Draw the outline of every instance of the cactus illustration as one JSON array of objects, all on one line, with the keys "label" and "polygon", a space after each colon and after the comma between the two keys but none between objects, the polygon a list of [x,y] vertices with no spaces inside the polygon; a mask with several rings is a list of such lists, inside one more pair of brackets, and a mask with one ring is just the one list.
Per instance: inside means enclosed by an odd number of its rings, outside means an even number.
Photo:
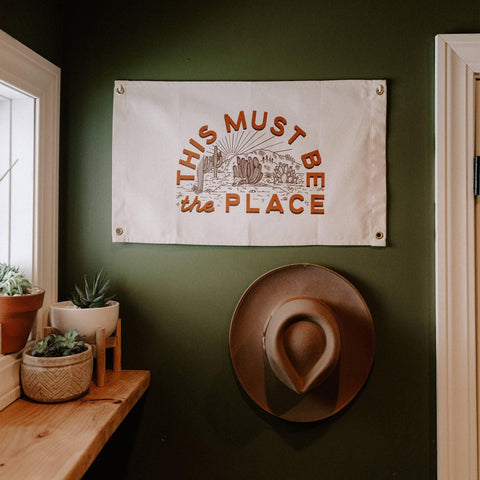
[{"label": "cactus illustration", "polygon": [[283,163],[279,163],[275,168],[273,173],[274,183],[277,184],[294,184],[298,182],[298,178],[293,167]]},{"label": "cactus illustration", "polygon": [[219,154],[217,145],[215,145],[214,148],[213,160],[214,178],[217,178],[217,174],[219,159]]},{"label": "cactus illustration", "polygon": [[248,157],[248,159],[243,158],[237,156],[237,165],[234,165],[233,168],[234,179],[239,178],[238,184],[250,184],[252,185],[258,183],[262,179],[263,175],[262,170],[262,166],[259,161],[257,157]]},{"label": "cactus illustration", "polygon": [[209,156],[203,156],[202,159],[204,161],[203,168],[204,173],[209,173],[213,171],[215,179],[218,175],[218,170],[222,161],[222,157],[221,152],[219,152],[218,148],[215,144],[213,155]]},{"label": "cactus illustration", "polygon": [[205,161],[206,156],[200,160],[200,161],[197,168],[197,180],[196,184],[193,189],[196,193],[202,193],[203,191],[204,179],[204,175],[208,161]]},{"label": "cactus illustration", "polygon": [[213,178],[218,179],[218,172],[219,172],[223,162],[222,153],[219,151],[217,146],[215,144],[213,155],[209,156],[203,156],[200,161],[197,167],[196,183],[193,189],[195,192],[199,193],[203,192],[205,174],[213,172]]}]

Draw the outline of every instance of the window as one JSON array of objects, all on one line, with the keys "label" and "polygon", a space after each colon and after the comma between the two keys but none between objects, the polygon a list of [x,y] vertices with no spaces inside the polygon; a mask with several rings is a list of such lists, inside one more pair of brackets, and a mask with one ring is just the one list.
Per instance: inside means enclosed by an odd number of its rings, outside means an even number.
[{"label": "window", "polygon": [[45,289],[44,305],[39,317],[41,321],[37,323],[37,334],[45,324],[50,304],[57,300],[58,218],[58,162],[60,83],[60,69],[0,30],[0,177],[7,173],[0,185],[0,261],[6,261],[21,266],[34,283]]},{"label": "window", "polygon": [[30,279],[33,273],[33,229],[35,200],[34,189],[36,150],[36,99],[14,89],[0,82],[0,176],[1,180],[0,185],[0,260],[19,266]]}]

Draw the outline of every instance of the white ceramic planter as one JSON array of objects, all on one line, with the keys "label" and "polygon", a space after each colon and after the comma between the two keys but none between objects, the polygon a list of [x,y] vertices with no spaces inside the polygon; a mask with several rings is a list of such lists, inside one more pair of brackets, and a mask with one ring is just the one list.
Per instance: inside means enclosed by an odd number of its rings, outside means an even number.
[{"label": "white ceramic planter", "polygon": [[85,335],[84,341],[91,344],[95,342],[95,333],[97,328],[104,328],[106,337],[109,337],[115,330],[119,316],[119,303],[115,301],[109,301],[106,307],[84,309],[77,307],[70,301],[66,301],[53,304],[50,308],[50,322],[52,327],[60,331],[61,333],[65,333],[74,328],[78,330],[81,335]]}]

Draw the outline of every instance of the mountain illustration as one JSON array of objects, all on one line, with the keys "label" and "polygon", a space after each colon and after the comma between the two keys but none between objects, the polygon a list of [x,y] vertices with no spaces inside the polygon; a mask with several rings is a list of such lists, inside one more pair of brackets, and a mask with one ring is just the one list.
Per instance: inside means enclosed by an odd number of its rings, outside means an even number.
[{"label": "mountain illustration", "polygon": [[289,154],[283,154],[267,149],[258,149],[239,154],[232,154],[225,158],[220,167],[220,171],[230,170],[232,169],[232,165],[236,163],[237,157],[242,158],[246,158],[251,157],[252,159],[256,157],[262,165],[274,164],[277,165],[281,163],[286,164],[295,168],[298,165],[297,169],[301,164],[300,162],[296,161],[294,157]]}]

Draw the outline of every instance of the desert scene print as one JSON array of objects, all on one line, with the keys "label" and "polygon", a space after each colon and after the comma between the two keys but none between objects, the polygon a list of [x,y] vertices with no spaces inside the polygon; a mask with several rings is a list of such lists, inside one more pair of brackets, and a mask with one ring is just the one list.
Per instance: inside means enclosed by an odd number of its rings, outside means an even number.
[{"label": "desert scene print", "polygon": [[269,113],[265,112],[259,115],[255,109],[251,114],[251,122],[247,122],[247,114],[242,109],[237,116],[224,115],[224,130],[221,134],[205,125],[198,130],[198,139],[190,138],[178,163],[181,169],[177,170],[177,183],[176,204],[182,213],[209,213],[220,210],[227,213],[239,207],[244,213],[258,214],[283,213],[301,214],[306,212],[312,214],[325,214],[325,175],[321,168],[322,159],[318,150],[301,154],[295,158],[296,144],[308,135],[298,124],[290,128],[286,119],[278,115],[273,117],[271,126],[268,125]]}]

